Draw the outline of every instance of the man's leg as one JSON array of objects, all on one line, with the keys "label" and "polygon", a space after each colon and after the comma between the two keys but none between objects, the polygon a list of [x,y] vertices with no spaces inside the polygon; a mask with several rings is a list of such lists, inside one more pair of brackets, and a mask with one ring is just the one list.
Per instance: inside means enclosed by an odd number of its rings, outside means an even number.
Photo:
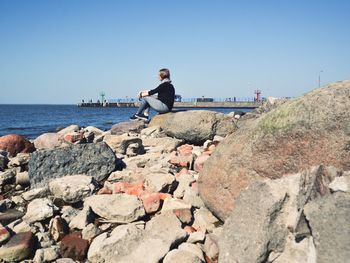
[{"label": "man's leg", "polygon": [[149,96],[148,97],[144,97],[145,102],[148,104],[148,108],[146,109],[145,107],[145,115],[148,115],[150,108],[150,107],[154,109],[156,111],[160,113],[165,113],[169,111],[169,110],[166,104],[165,104],[156,98]]},{"label": "man's leg", "polygon": [[145,111],[149,112],[150,105],[149,104],[145,99],[146,98],[143,98],[138,109],[136,113],[136,115],[141,114],[143,111],[147,112]]}]

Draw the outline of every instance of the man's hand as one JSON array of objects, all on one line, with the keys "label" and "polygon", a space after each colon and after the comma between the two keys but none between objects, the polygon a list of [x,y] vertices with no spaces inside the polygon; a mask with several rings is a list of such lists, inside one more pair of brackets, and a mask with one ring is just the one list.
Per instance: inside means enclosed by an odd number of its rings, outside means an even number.
[{"label": "man's hand", "polygon": [[142,91],[140,92],[139,93],[139,98],[145,97],[149,95],[148,92],[149,91]]}]

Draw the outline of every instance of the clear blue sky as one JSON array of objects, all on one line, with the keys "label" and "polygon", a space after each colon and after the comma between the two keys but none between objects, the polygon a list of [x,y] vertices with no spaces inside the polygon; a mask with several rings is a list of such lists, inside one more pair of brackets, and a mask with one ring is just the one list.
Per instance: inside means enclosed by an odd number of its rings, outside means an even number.
[{"label": "clear blue sky", "polygon": [[104,91],[108,98],[134,97],[137,91],[157,87],[156,75],[159,68],[168,67],[171,71],[176,91],[184,97],[242,97],[253,96],[254,89],[261,89],[264,96],[298,96],[318,86],[318,76],[321,69],[321,84],[350,78],[350,1],[296,0],[292,1],[194,0],[160,1],[56,0],[0,0],[0,103],[50,103],[67,104],[79,102],[82,98],[96,100],[100,91]]}]

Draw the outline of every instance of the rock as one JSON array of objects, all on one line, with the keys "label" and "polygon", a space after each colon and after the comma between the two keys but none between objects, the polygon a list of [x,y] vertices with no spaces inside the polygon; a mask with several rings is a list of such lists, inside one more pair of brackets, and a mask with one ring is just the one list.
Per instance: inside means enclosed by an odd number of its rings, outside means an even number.
[{"label": "rock", "polygon": [[204,256],[202,251],[200,247],[195,244],[193,244],[185,242],[179,245],[178,249],[182,251],[186,251],[191,253],[195,255],[203,261],[201,262],[205,262]]},{"label": "rock", "polygon": [[88,251],[89,246],[89,242],[88,241],[81,238],[79,234],[75,233],[65,236],[62,240],[60,246],[60,254],[64,257],[71,258],[75,260],[82,261],[85,259]]},{"label": "rock", "polygon": [[103,134],[105,132],[93,126],[89,126],[85,128],[84,129],[84,133],[92,132],[95,136],[99,136]]},{"label": "rock", "polygon": [[13,232],[17,234],[20,233],[27,232],[31,231],[31,227],[30,226],[27,222],[23,221],[20,219],[19,219],[11,223],[12,224],[16,222],[17,221],[17,223],[12,226],[14,227],[10,227],[10,223],[7,227],[9,227]]},{"label": "rock", "polygon": [[150,191],[151,192],[161,192],[170,193],[174,191],[176,187],[177,184],[173,175],[169,173],[152,173],[146,176],[145,185],[146,190]]},{"label": "rock", "polygon": [[36,263],[52,262],[52,261],[56,260],[59,256],[59,248],[56,246],[54,246],[54,247],[38,249],[35,254],[33,261]]},{"label": "rock", "polygon": [[346,175],[348,176],[343,176],[335,178],[333,182],[330,183],[329,188],[334,192],[340,191],[343,192],[350,192],[350,175]]},{"label": "rock", "polygon": [[7,157],[0,154],[0,171],[4,171],[7,167],[7,163],[8,165],[9,159]]},{"label": "rock", "polygon": [[53,216],[55,211],[59,209],[54,205],[52,201],[46,198],[39,198],[41,199],[36,199],[32,201],[28,204],[27,211],[27,212],[23,218],[26,222],[31,223],[37,222],[49,218]]},{"label": "rock", "polygon": [[291,236],[287,241],[286,246],[283,252],[280,254],[275,255],[274,253],[271,253],[269,257],[269,262],[280,263],[290,262],[307,263],[316,263],[316,253],[315,248],[312,237],[308,237],[298,242],[296,242],[294,236]]},{"label": "rock", "polygon": [[177,199],[169,197],[165,199],[162,208],[162,213],[169,211],[171,211],[179,209],[191,209],[191,205],[190,205],[186,203],[182,200],[181,199]]},{"label": "rock", "polygon": [[[94,239],[88,253],[88,260],[93,263],[98,262],[135,263],[158,263],[167,253],[171,247],[180,242],[186,237],[186,233],[181,227],[180,221],[172,214],[154,216],[146,225],[145,230],[141,230],[134,225],[124,225],[116,227],[108,237],[108,233],[104,233]],[[162,229],[158,227],[162,225]]]},{"label": "rock", "polygon": [[63,237],[69,233],[69,227],[66,221],[59,216],[57,216],[51,220],[49,224],[49,231],[50,235],[53,239],[56,242],[60,241]]},{"label": "rock", "polygon": [[69,227],[72,229],[84,229],[86,226],[94,221],[94,215],[90,207],[86,205],[75,217],[73,217],[69,223]]},{"label": "rock", "polygon": [[180,174],[177,178],[178,182],[179,182],[178,186],[174,192],[174,197],[177,198],[183,198],[185,192],[195,180],[193,176],[192,175],[188,173],[183,173],[185,174]]},{"label": "rock", "polygon": [[131,195],[139,196],[143,193],[144,189],[144,185],[142,181],[135,183],[122,182],[118,182],[113,185],[113,193],[125,193]]},{"label": "rock", "polygon": [[91,240],[100,234],[101,234],[101,230],[93,224],[89,224],[83,229],[82,234],[82,238],[86,240]]},{"label": "rock", "polygon": [[103,139],[106,144],[115,152],[123,155],[127,154],[128,148],[131,147],[135,150],[136,155],[138,154],[142,154],[144,150],[143,149],[142,142],[141,138],[128,136],[128,134],[125,134],[121,135],[105,135],[104,139]]},{"label": "rock", "polygon": [[30,182],[29,174],[26,170],[25,172],[17,173],[16,176],[16,184],[22,186],[28,186]]},{"label": "rock", "polygon": [[35,248],[35,240],[33,234],[30,232],[26,232],[24,233],[20,233],[15,235],[4,245],[0,248],[0,259],[1,259],[8,262],[20,261],[30,257],[33,255]]},{"label": "rock", "polygon": [[6,213],[1,213],[0,216],[0,222],[2,225],[6,225],[14,221],[23,217],[24,215],[24,213],[15,209],[10,209],[5,212]]},{"label": "rock", "polygon": [[19,135],[13,134],[8,134],[10,135],[1,136],[0,139],[0,150],[3,150],[9,152],[12,157],[14,157],[19,153],[30,153],[36,150],[33,144],[34,143],[32,143],[24,137]]},{"label": "rock", "polygon": [[198,208],[205,207],[203,200],[200,197],[197,190],[194,189],[193,184],[191,188],[187,188],[183,196],[183,200],[187,203],[194,207]]},{"label": "rock", "polygon": [[16,174],[15,169],[9,169],[3,172],[0,172],[0,185],[9,184],[13,183],[15,180],[15,178]]},{"label": "rock", "polygon": [[8,240],[11,236],[11,235],[8,229],[5,227],[1,225],[0,226],[0,244],[2,244]]},{"label": "rock", "polygon": [[122,135],[122,134],[131,132],[136,133],[140,133],[140,132],[144,127],[145,129],[145,124],[143,121],[135,120],[137,121],[133,121],[123,122],[113,125],[111,129],[111,134],[114,135]]},{"label": "rock", "polygon": [[107,180],[110,182],[121,182],[136,183],[142,181],[144,181],[146,174],[143,168],[136,168],[134,169],[130,169],[132,170],[125,169],[121,171],[116,171],[112,173],[111,174],[108,178]]},{"label": "rock", "polygon": [[147,214],[151,214],[156,212],[159,210],[160,206],[160,201],[161,201],[159,193],[151,193],[145,192],[141,194],[139,198],[140,198],[143,204],[145,211]]},{"label": "rock", "polygon": [[204,163],[209,159],[210,155],[206,154],[203,154],[201,155],[197,158],[196,159],[194,163],[194,170],[197,172],[201,172],[203,169]]},{"label": "rock", "polygon": [[191,209],[184,208],[186,209],[176,209],[172,210],[173,212],[178,218],[181,222],[185,224],[189,224],[191,223],[193,218],[192,214]]},{"label": "rock", "polygon": [[53,246],[54,245],[54,241],[51,238],[49,233],[47,232],[38,232],[34,235],[36,235],[37,239],[39,242],[41,248],[48,248]]},{"label": "rock", "polygon": [[24,169],[25,170],[27,170],[27,166],[30,158],[30,154],[28,153],[19,153],[14,157],[10,158],[8,165],[9,168],[21,167],[23,172]]},{"label": "rock", "polygon": [[197,209],[194,213],[194,221],[192,226],[196,229],[202,231],[211,231],[215,228],[220,225],[220,221],[207,209],[203,207],[199,209]]},{"label": "rock", "polygon": [[235,127],[231,119],[223,114],[210,111],[200,110],[189,111],[172,113],[163,114],[155,116],[151,121],[149,125],[150,127],[155,126],[160,126],[168,136],[177,138],[178,139],[182,139],[189,143],[198,144],[203,144],[206,140],[211,139],[216,135],[225,136],[235,131]]},{"label": "rock", "polygon": [[145,128],[140,131],[140,134],[142,138],[159,138],[161,134],[161,128],[158,126],[152,126],[154,127],[149,127]]},{"label": "rock", "polygon": [[65,134],[73,132],[78,132],[80,129],[81,128],[77,125],[71,125],[67,127],[63,129],[62,129],[56,133],[61,137],[59,138],[63,138]]},{"label": "rock", "polygon": [[304,211],[307,220],[310,226],[316,249],[317,261],[318,263],[333,262],[345,262],[349,260],[350,256],[350,230],[349,226],[350,210],[350,196],[346,193],[336,192],[336,193],[319,198],[316,199],[306,204]]},{"label": "rock", "polygon": [[163,152],[169,153],[174,150],[183,143],[183,140],[181,140],[174,138],[167,137],[163,137],[161,138],[147,138],[142,140],[143,146],[146,147],[160,147],[160,151]]},{"label": "rock", "polygon": [[14,205],[14,203],[9,199],[2,199],[4,200],[0,200],[0,212],[4,212],[13,207]]},{"label": "rock", "polygon": [[303,169],[316,165],[334,166],[342,170],[349,170],[350,153],[349,149],[350,133],[350,102],[349,98],[350,92],[350,81],[340,81],[310,92],[301,97],[287,101],[275,109],[254,119],[245,120],[237,131],[220,143],[211,157],[205,164],[199,179],[199,188],[200,194],[207,207],[223,220],[228,217],[234,206],[234,201],[238,196],[240,191],[256,180],[267,177],[272,179],[279,178],[287,174],[293,174]]},{"label": "rock", "polygon": [[34,140],[34,145],[36,149],[52,149],[60,147],[62,143],[60,140],[60,138],[59,134],[55,133],[46,133],[42,134]]},{"label": "rock", "polygon": [[298,227],[302,218],[303,207],[307,201],[329,193],[323,184],[325,180],[323,176],[324,168],[319,166],[300,173],[273,180],[267,179],[253,183],[247,189],[243,190],[235,202],[235,208],[230,217],[226,220],[222,236],[219,243],[220,249],[220,254],[219,261],[228,262],[238,260],[243,263],[246,262],[261,262],[267,259],[268,255],[272,253],[281,253],[284,249],[289,233],[295,233],[295,239],[298,238]]},{"label": "rock", "polygon": [[22,194],[22,198],[27,201],[31,201],[38,198],[42,198],[47,197],[47,196],[50,192],[49,193],[49,188],[47,186],[40,188],[36,188],[25,192]]},{"label": "rock", "polygon": [[36,187],[44,185],[51,179],[67,175],[82,174],[93,176],[97,180],[102,180],[108,176],[116,167],[116,158],[112,150],[104,143],[98,143],[94,144],[72,145],[62,148],[51,150],[38,151],[32,154],[29,164],[29,172],[31,187]]},{"label": "rock", "polygon": [[95,189],[95,184],[92,177],[85,175],[73,175],[71,176],[66,176],[61,178],[57,178],[49,182],[49,188],[53,196],[56,198],[62,199],[64,202],[73,204],[81,201],[92,194]]},{"label": "rock", "polygon": [[85,199],[84,206],[90,206],[93,212],[103,218],[107,221],[117,223],[127,223],[135,221],[139,219],[145,215],[145,212],[142,203],[136,196],[124,194],[117,194],[113,195],[97,195],[91,196]]},{"label": "rock", "polygon": [[213,234],[207,234],[205,239],[205,243],[204,244],[203,249],[207,257],[209,257],[209,259],[215,262],[217,262],[219,255],[219,249],[218,240],[219,238]]},{"label": "rock", "polygon": [[60,258],[56,260],[56,263],[76,263],[73,259],[69,258]]},{"label": "rock", "polygon": [[190,252],[177,249],[173,249],[166,255],[163,261],[163,263],[202,263],[205,261],[203,261],[198,257],[194,254]]},{"label": "rock", "polygon": [[201,243],[204,242],[205,238],[205,232],[203,231],[197,231],[192,233],[191,233],[187,241],[189,243],[199,243],[197,242]]},{"label": "rock", "polygon": [[64,141],[69,143],[76,144],[81,143],[86,141],[84,137],[84,133],[82,132],[71,132],[69,133],[65,133],[63,137]]},{"label": "rock", "polygon": [[70,206],[63,206],[61,210],[62,218],[63,219],[69,224],[74,217],[77,216],[80,211],[79,210],[74,208]]}]

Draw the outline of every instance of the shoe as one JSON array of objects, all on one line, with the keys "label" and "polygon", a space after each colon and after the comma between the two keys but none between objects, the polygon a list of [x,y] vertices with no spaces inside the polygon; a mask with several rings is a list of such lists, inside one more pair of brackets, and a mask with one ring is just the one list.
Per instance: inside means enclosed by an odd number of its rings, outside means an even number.
[{"label": "shoe", "polygon": [[128,119],[133,120],[139,119],[135,116],[137,115],[135,114],[133,115]]},{"label": "shoe", "polygon": [[135,114],[134,116],[139,119],[147,121],[149,117],[150,116],[147,116],[142,113],[138,114]]}]

